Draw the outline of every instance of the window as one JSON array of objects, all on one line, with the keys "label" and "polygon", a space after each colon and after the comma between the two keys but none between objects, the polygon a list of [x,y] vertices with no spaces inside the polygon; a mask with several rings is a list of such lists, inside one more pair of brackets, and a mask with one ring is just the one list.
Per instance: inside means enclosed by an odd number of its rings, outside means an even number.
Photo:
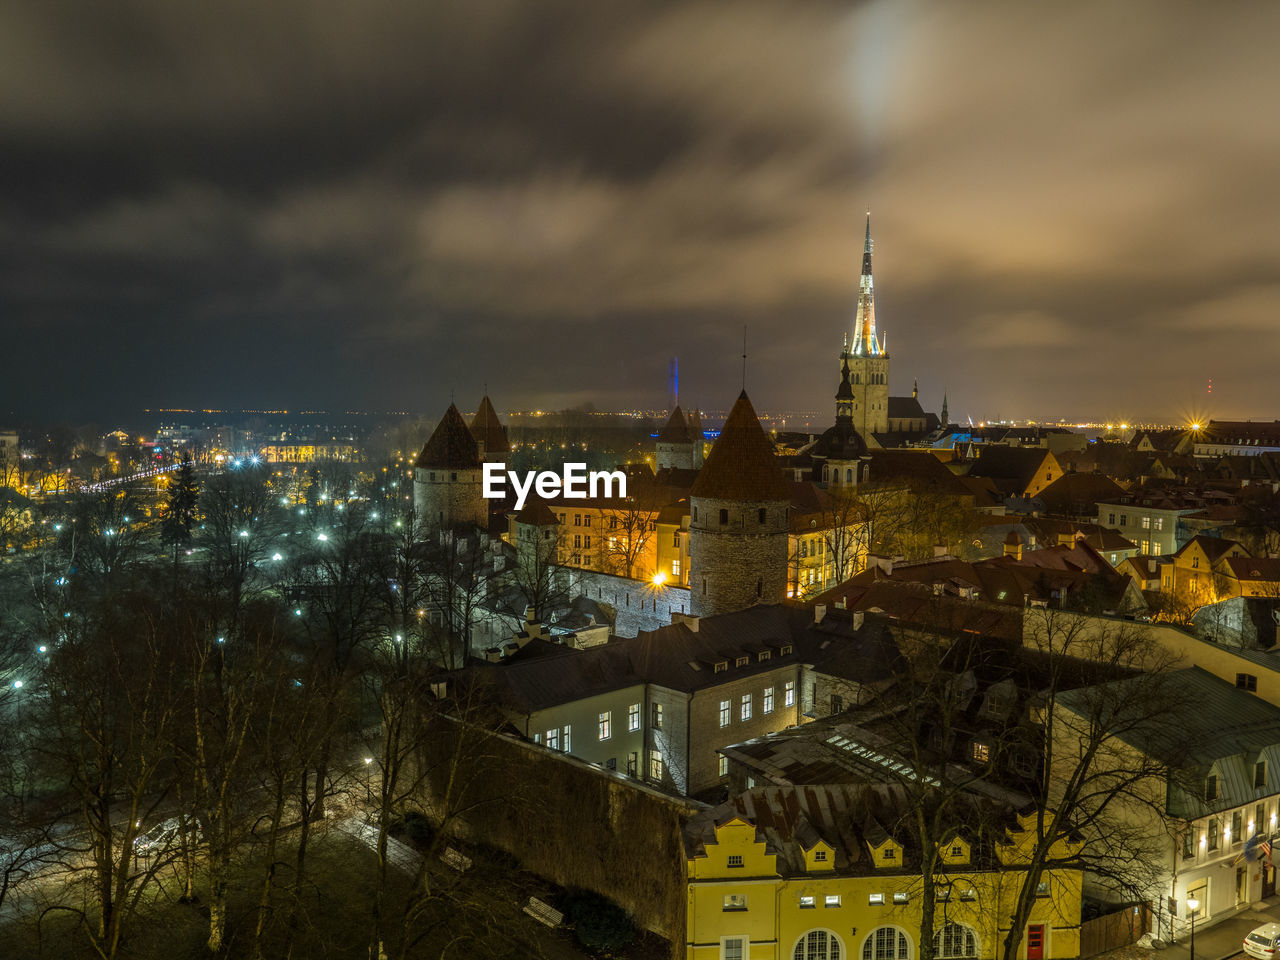
[{"label": "window", "polygon": [[1114,513],[1108,513],[1108,526],[1115,526],[1115,522],[1116,522]]},{"label": "window", "polygon": [[1189,859],[1193,857],[1194,853],[1194,830],[1189,826],[1184,832],[1182,839],[1182,859]]},{"label": "window", "polygon": [[728,668],[728,661],[717,661],[714,666],[714,673],[726,672]]},{"label": "window", "polygon": [[728,510],[723,508],[719,510],[719,521],[720,525],[728,525]]},{"label": "window", "polygon": [[882,853],[882,859],[887,860],[892,860],[896,859],[896,850],[892,847],[886,847]]},{"label": "window", "polygon": [[836,714],[843,711],[843,697],[837,694],[832,694],[830,698],[830,714]]},{"label": "window", "polygon": [[546,744],[549,748],[554,750],[559,748],[559,732],[557,728],[552,728],[546,731]]},{"label": "window", "polygon": [[949,887],[940,887],[936,889],[935,896],[935,901],[939,903],[948,903],[951,899],[951,888]]},{"label": "window", "polygon": [[742,855],[729,855],[727,859],[727,866],[730,868],[740,868],[744,867],[744,860]]},{"label": "window", "polygon": [[740,937],[734,937],[732,938],[726,938],[722,941],[723,945],[722,950],[722,960],[744,960],[745,939]]},{"label": "window", "polygon": [[1230,838],[1233,844],[1240,844],[1243,840],[1242,812],[1238,810],[1232,813],[1231,834]]},{"label": "window", "polygon": [[650,750],[650,778],[655,781],[662,781],[664,776],[663,761],[661,751],[657,750]]},{"label": "window", "polygon": [[1162,530],[1163,522],[1163,518],[1158,517],[1153,519],[1153,529],[1158,531]]},{"label": "window", "polygon": [[542,733],[535,733],[533,736],[533,742],[536,744],[541,744],[542,740]]},{"label": "window", "polygon": [[766,508],[759,508],[758,513],[758,522],[762,525],[766,523],[767,517],[767,513]]},{"label": "window", "polygon": [[721,700],[719,707],[719,726],[723,728],[728,726],[730,722],[730,715],[731,701],[727,700]]},{"label": "window", "polygon": [[639,754],[636,752],[632,752],[628,755],[626,772],[629,777],[636,777],[638,774],[638,762]]},{"label": "window", "polygon": [[590,534],[584,535],[584,541],[583,545],[584,549],[590,549],[592,545],[591,540],[592,539]]},{"label": "window", "polygon": [[1148,516],[1144,516],[1141,523],[1142,529],[1150,529],[1151,525],[1151,518]]},{"label": "window", "polygon": [[592,516],[588,514],[584,515],[584,519],[583,526],[588,527],[592,526]]},{"label": "window", "polygon": [[1236,686],[1241,689],[1251,692],[1256,692],[1257,688],[1257,676],[1245,673],[1238,673],[1236,676]]},{"label": "window", "polygon": [[579,533],[574,535],[573,547],[576,549],[581,549],[582,545],[582,537]]},{"label": "window", "polygon": [[735,667],[740,667],[749,665],[750,661],[750,656],[741,656],[736,658],[735,659]]},{"label": "window", "polygon": [[660,703],[654,703],[652,713],[652,727],[660,731],[663,727],[663,705]]},{"label": "window", "polygon": [[1199,557],[1192,557],[1192,565],[1193,569],[1199,569]]},{"label": "window", "polygon": [[878,928],[864,940],[862,955],[863,960],[909,960],[909,943],[905,934],[896,928],[887,926]]},{"label": "window", "polygon": [[640,704],[636,703],[628,706],[628,732],[636,732],[640,727]]},{"label": "window", "polygon": [[611,738],[611,710],[598,714],[598,739],[602,741]]},{"label": "window", "polygon": [[799,899],[799,906],[802,908],[814,908],[816,905],[815,897],[810,895],[802,895]]},{"label": "window", "polygon": [[771,659],[771,651],[769,650],[758,651],[757,658],[757,662],[762,662]]},{"label": "window", "polygon": [[723,911],[739,911],[747,909],[747,903],[745,895],[737,894],[729,894],[724,896],[723,901]]},{"label": "window", "polygon": [[824,903],[824,907],[839,907],[841,904],[841,899],[840,895],[833,895],[829,894],[825,896]]},{"label": "window", "polygon": [[728,758],[723,755],[718,755],[718,777],[725,777],[728,773]]},{"label": "window", "polygon": [[795,705],[795,685],[794,681],[787,681],[784,686],[784,707],[790,707]]},{"label": "window", "polygon": [[1210,818],[1208,829],[1207,846],[1210,851],[1216,851],[1219,847],[1221,836],[1220,821],[1216,818]]},{"label": "window", "polygon": [[1046,897],[1050,896],[1050,882],[1046,880],[1039,882],[1036,889],[1036,897]]},{"label": "window", "polygon": [[1154,539],[1151,543],[1151,555],[1156,556],[1161,555],[1162,549],[1160,541]]},{"label": "window", "polygon": [[895,892],[893,895],[893,902],[896,904],[905,904],[910,902],[910,894],[907,892]]},{"label": "window", "polygon": [[784,656],[788,655],[792,653],[792,644],[783,644],[780,649],[780,655]]},{"label": "window", "polygon": [[679,578],[681,575],[681,561],[675,558],[672,562],[672,576]]},{"label": "window", "polygon": [[[1266,761],[1257,761],[1254,766],[1253,786],[1258,788],[1266,786]],[[1260,822],[1261,816],[1258,817]]]},{"label": "window", "polygon": [[773,712],[774,706],[774,688],[770,687],[763,690],[762,705],[762,712],[767,715]]},{"label": "window", "polygon": [[989,746],[985,743],[976,740],[972,745],[972,759],[979,762],[989,762],[990,758],[990,753]]},{"label": "window", "polygon": [[562,730],[563,738],[563,750],[567,753],[571,752],[571,725],[565,725]]},{"label": "window", "polygon": [[947,922],[934,936],[934,955],[941,960],[949,960],[949,958],[965,958],[977,956],[977,946],[975,933],[971,928],[954,922]]},{"label": "window", "polygon": [[574,526],[582,526],[582,514],[574,514]]},{"label": "window", "polygon": [[740,715],[742,721],[746,721],[752,718],[752,694],[746,693],[741,696]]},{"label": "window", "polygon": [[1218,777],[1212,774],[1206,777],[1205,788],[1205,801],[1215,801],[1218,796]]},{"label": "window", "polygon": [[828,858],[828,852],[825,850],[817,850],[814,854],[814,858],[815,862],[826,862]]},{"label": "window", "polygon": [[1119,526],[1123,528],[1127,526],[1127,515],[1121,513],[1119,520]]},{"label": "window", "polygon": [[971,887],[965,889],[960,892],[960,900],[963,902],[971,902],[976,901],[977,897],[976,889]]}]

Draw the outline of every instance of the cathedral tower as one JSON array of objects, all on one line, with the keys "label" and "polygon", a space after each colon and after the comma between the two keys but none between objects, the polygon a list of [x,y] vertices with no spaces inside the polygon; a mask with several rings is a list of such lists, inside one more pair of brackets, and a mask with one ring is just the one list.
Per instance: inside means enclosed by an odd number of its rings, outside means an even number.
[{"label": "cathedral tower", "polygon": [[692,612],[699,617],[739,610],[760,603],[782,602],[787,584],[790,486],[745,391],[739,397],[690,491],[690,583]]},{"label": "cathedral tower", "polygon": [[870,216],[868,212],[852,349],[842,354],[842,361],[848,360],[853,397],[852,404],[853,425],[863,438],[888,431],[888,394],[889,360],[883,335],[877,333],[876,325],[872,268],[872,242],[870,230]]}]

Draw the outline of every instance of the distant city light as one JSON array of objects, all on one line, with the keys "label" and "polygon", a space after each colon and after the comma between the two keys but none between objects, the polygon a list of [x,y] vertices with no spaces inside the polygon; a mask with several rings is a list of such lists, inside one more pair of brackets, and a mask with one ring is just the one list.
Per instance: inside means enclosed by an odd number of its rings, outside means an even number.
[{"label": "distant city light", "polygon": [[274,561],[278,561],[282,560],[282,555],[279,553],[274,553],[271,559]]}]

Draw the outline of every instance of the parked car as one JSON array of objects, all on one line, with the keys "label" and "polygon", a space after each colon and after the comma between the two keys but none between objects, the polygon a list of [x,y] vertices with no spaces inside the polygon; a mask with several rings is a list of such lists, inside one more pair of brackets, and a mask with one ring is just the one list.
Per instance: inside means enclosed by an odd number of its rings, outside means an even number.
[{"label": "parked car", "polygon": [[1277,949],[1280,948],[1280,923],[1273,922],[1258,927],[1251,931],[1243,940],[1243,950],[1249,956],[1261,960],[1276,960]]},{"label": "parked car", "polygon": [[[184,827],[179,818],[169,818],[151,827],[137,836],[134,841],[134,852],[139,855],[152,855],[177,844]],[[198,842],[202,836],[198,823],[193,820],[186,823],[185,831],[188,836]]]}]

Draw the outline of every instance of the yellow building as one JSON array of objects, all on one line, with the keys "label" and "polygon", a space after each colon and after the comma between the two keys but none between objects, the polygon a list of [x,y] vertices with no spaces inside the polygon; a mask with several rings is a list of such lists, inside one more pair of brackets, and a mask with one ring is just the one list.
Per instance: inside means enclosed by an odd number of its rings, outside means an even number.
[{"label": "yellow building", "polygon": [[1162,589],[1194,608],[1240,594],[1240,586],[1227,562],[1229,559],[1250,557],[1248,551],[1236,541],[1196,535],[1184,545],[1171,557],[1171,563],[1165,566]]},{"label": "yellow building", "polygon": [[[688,865],[686,955],[689,960],[914,960],[919,950],[922,881],[915,846],[897,825],[903,820],[905,797],[893,787],[862,784],[813,787],[767,787],[749,791],[693,819],[685,830]],[[935,874],[934,945],[938,959],[999,957],[1024,875],[1024,824],[1011,815],[1005,837],[997,844],[961,827],[942,845],[943,868]],[[1045,872],[1017,955],[1028,960],[1077,957],[1080,943],[1081,875],[1077,869]]]}]

